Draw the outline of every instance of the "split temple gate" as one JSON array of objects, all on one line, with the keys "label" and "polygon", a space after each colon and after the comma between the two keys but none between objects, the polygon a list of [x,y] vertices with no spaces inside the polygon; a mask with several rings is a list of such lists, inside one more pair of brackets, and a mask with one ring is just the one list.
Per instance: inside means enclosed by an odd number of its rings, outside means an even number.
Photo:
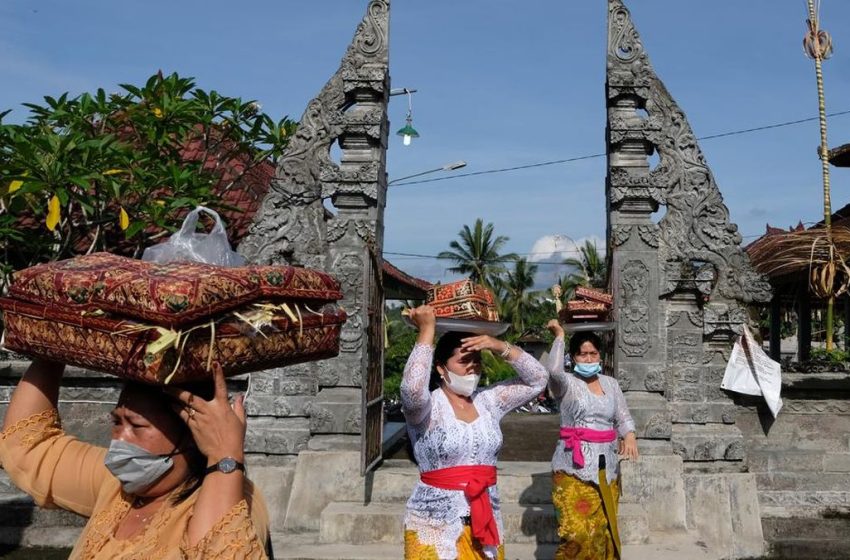
[{"label": "split temple gate", "polygon": [[[750,267],[739,236],[685,116],[654,71],[623,1],[608,0],[608,39],[606,92],[608,172],[606,182],[610,287],[616,298],[615,372],[637,421],[641,461],[624,464],[620,525],[627,558],[639,552],[674,551],[682,558],[743,558],[763,555],[766,541],[782,552],[831,552],[847,545],[845,514],[850,508],[850,375],[826,377],[787,375],[782,389],[786,405],[775,424],[759,400],[728,394],[719,388],[733,340],[748,317],[748,306],[771,301],[770,285]],[[382,261],[389,90],[389,0],[371,0],[338,70],[308,107],[238,250],[252,262],[311,266],[330,272],[341,281],[349,319],[343,330],[339,357],[250,375],[249,418],[246,448],[251,476],[267,496],[277,558],[401,558],[401,514],[418,472],[408,461],[381,461],[382,428],[383,302],[391,289],[416,283]],[[557,540],[548,463],[501,463],[499,478],[509,558],[550,558]],[[73,515],[38,511],[0,473],[0,542],[64,546],[73,541],[83,521]],[[117,400],[117,381],[72,368],[62,389],[60,407],[68,431],[102,443],[109,437],[97,420]],[[11,356],[0,370],[0,399],[7,400],[25,364]],[[337,163],[330,156],[335,143],[342,155]],[[658,153],[659,165],[650,169],[649,155]]]}]

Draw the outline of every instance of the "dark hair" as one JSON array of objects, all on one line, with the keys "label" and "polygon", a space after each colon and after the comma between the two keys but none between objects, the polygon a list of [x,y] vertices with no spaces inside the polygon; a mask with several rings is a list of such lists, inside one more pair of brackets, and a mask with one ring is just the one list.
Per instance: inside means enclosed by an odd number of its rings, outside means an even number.
[{"label": "dark hair", "polygon": [[599,336],[593,332],[587,331],[581,331],[583,332],[578,332],[572,335],[569,341],[569,355],[572,357],[579,353],[581,346],[586,342],[593,344],[597,351],[601,352],[602,346],[602,342]]},{"label": "dark hair", "polygon": [[[184,482],[184,487],[173,499],[174,504],[182,502],[194,493],[202,484],[205,474],[207,463],[207,457],[200,452],[195,444],[191,431],[172,406],[177,400],[164,393],[162,387],[127,380],[122,391],[122,396],[126,393],[141,397],[155,409],[161,412],[178,426],[178,445],[185,446],[187,441],[192,442],[189,446],[181,449],[187,460],[189,471],[189,475]],[[211,379],[177,384],[171,386],[188,391],[200,398],[211,400],[216,392],[214,384]]]},{"label": "dark hair", "polygon": [[444,366],[454,353],[456,349],[461,347],[463,339],[475,336],[473,333],[457,331],[451,331],[442,335],[437,342],[434,353],[432,369],[429,385],[429,390],[434,390],[440,386],[441,376],[437,370],[437,366]]}]

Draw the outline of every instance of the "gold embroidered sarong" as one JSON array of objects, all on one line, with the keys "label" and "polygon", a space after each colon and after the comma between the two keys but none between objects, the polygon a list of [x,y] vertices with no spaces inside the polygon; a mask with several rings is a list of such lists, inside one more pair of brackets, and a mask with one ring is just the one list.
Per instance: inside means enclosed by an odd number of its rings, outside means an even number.
[{"label": "gold embroidered sarong", "polygon": [[[617,560],[619,556],[609,525],[599,488],[595,485],[559,471],[553,474],[553,503],[555,507],[560,541],[555,557],[556,560]],[[619,483],[615,481],[608,485],[615,505],[619,497]]]}]

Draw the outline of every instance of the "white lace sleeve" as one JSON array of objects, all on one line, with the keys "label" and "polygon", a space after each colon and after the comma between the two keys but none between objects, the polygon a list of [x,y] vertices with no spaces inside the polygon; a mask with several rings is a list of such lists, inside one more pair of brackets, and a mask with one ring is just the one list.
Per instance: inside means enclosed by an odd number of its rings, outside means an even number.
[{"label": "white lace sleeve", "polygon": [[550,376],[550,385],[552,388],[553,395],[556,399],[560,399],[565,393],[568,386],[568,374],[564,371],[565,342],[563,336],[559,336],[554,341],[549,353],[548,360],[546,366]]},{"label": "white lace sleeve", "polygon": [[431,410],[431,397],[429,385],[433,355],[433,347],[429,345],[416,343],[409,357],[404,370],[400,390],[403,411],[408,423],[413,426],[418,426],[427,421]]},{"label": "white lace sleeve", "polygon": [[537,397],[545,388],[549,377],[546,368],[537,360],[527,353],[523,351],[515,361],[509,363],[518,372],[518,377],[495,384],[481,391],[481,397],[485,397],[490,405],[493,413],[500,418],[507,413]]},{"label": "white lace sleeve", "polygon": [[613,380],[615,395],[615,412],[613,422],[614,426],[617,430],[619,437],[623,437],[630,432],[635,432],[635,424],[632,418],[622,391],[617,381]]}]

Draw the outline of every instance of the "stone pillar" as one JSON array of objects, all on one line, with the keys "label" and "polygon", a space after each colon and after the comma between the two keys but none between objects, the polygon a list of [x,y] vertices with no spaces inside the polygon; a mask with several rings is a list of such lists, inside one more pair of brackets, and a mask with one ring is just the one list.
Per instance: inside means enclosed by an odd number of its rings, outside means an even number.
[{"label": "stone pillar", "polygon": [[[373,364],[382,365],[381,345],[369,343],[380,331],[381,313],[369,312],[382,299],[380,282],[374,282],[376,266],[379,271],[383,242],[383,216],[386,188],[385,154],[388,134],[387,106],[389,89],[388,53],[389,0],[372,0],[338,69],[307,108],[285,153],[281,157],[273,184],[239,250],[251,262],[315,267],[331,273],[341,282],[344,296],[342,304],[350,317],[342,329],[340,354],[336,358],[254,374],[248,408],[251,417],[247,451],[272,455],[293,455],[309,448],[360,451],[364,409],[364,384],[367,374],[379,378],[382,371],[368,368]],[[330,159],[331,148],[336,141],[342,153],[339,164]],[[334,210],[326,209],[324,202],[331,201]]]},{"label": "stone pillar", "polygon": [[[659,455],[676,453],[681,459],[679,471],[662,475],[628,466],[623,475],[639,478],[624,484],[647,490],[661,486],[660,476],[688,476],[687,487],[726,488],[727,492],[712,502],[701,492],[686,492],[685,503],[675,500],[669,504],[675,520],[688,519],[688,528],[698,531],[713,550],[724,551],[726,557],[758,556],[762,551],[762,534],[757,508],[739,514],[747,521],[713,534],[703,520],[729,508],[728,494],[755,496],[755,477],[749,474],[733,480],[726,472],[746,469],[741,431],[735,425],[735,403],[719,388],[733,340],[748,319],[746,304],[771,301],[770,284],[752,269],[738,234],[686,118],[653,69],[623,0],[609,0],[606,98],[608,111],[607,152],[608,247],[611,255],[611,287],[615,295],[614,315],[617,322],[616,373],[636,421],[641,452]],[[659,165],[650,170],[646,156],[658,151]],[[644,510],[650,513],[656,505],[648,496]],[[665,212],[659,220],[652,220],[659,207]]]},{"label": "stone pillar", "polygon": [[[775,294],[771,302],[769,312],[769,354],[772,359],[779,361],[781,357],[781,316],[782,310],[781,297]],[[845,317],[847,308],[845,303]]]}]

